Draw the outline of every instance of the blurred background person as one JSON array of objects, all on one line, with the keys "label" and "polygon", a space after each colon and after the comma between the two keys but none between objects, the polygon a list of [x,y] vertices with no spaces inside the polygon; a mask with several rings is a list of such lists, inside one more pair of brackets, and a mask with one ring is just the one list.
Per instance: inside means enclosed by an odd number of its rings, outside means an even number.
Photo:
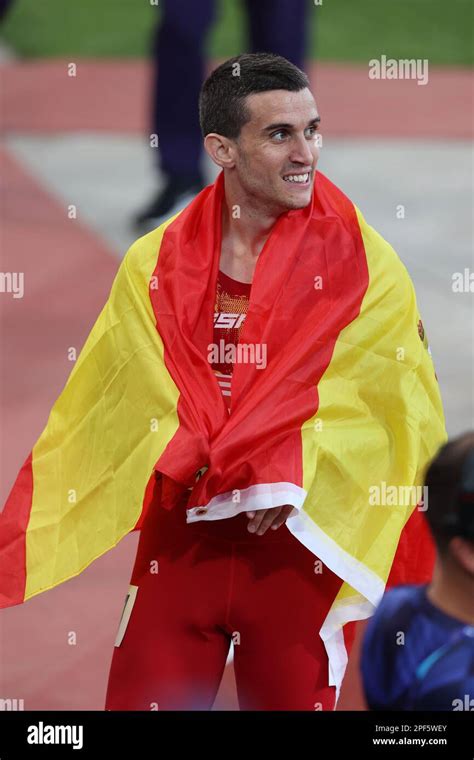
[{"label": "blurred background person", "polygon": [[0,19],[1,21],[7,12],[13,1],[14,0],[0,0]]},{"label": "blurred background person", "polygon": [[[201,0],[197,9],[194,0],[163,0],[161,7],[161,19],[156,28],[153,43],[152,134],[158,135],[159,159],[156,169],[163,175],[163,184],[146,207],[136,217],[137,232],[144,233],[158,226],[164,218],[168,218],[186,205],[205,185],[201,164],[202,152],[202,140],[197,116],[199,91],[205,75],[207,35],[215,18],[216,0]],[[249,52],[270,52],[281,55],[303,69],[307,41],[305,19],[308,0],[243,0],[248,22]]]},{"label": "blurred background person", "polygon": [[2,20],[9,8],[13,1],[14,0],[0,0],[0,20]]},{"label": "blurred background person", "polygon": [[425,515],[437,548],[437,557],[432,581],[429,585],[397,587],[386,593],[367,627],[363,645],[361,665],[364,689],[368,705],[373,710],[474,710],[474,432],[469,432],[450,441],[442,447],[428,468],[425,479],[427,490],[428,507]]}]

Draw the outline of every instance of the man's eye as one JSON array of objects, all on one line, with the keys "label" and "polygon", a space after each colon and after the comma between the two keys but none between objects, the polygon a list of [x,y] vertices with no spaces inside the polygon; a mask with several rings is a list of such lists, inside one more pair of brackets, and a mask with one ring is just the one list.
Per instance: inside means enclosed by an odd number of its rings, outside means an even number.
[{"label": "man's eye", "polygon": [[307,137],[311,137],[315,135],[318,130],[318,126],[317,125],[313,125],[315,126],[308,127],[305,132]]},{"label": "man's eye", "polygon": [[276,141],[281,141],[281,140],[286,134],[287,133],[283,130],[280,130],[272,134],[272,138],[274,138],[278,140]]}]

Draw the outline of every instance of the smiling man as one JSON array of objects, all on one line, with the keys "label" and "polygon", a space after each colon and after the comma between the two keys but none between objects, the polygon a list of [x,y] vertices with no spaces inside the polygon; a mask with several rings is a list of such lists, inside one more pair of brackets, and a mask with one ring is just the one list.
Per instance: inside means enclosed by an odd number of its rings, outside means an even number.
[{"label": "smiling man", "polygon": [[[182,478],[169,476],[175,466],[165,452],[156,467],[156,483],[152,503],[145,520],[110,671],[106,709],[211,709],[232,639],[237,689],[241,710],[334,709],[354,635],[354,620],[371,614],[352,588],[365,584],[354,564],[346,564],[339,537],[344,524],[347,552],[366,562],[372,550],[360,534],[382,535],[386,515],[356,517],[361,488],[377,476],[411,479],[407,467],[419,468],[425,456],[411,458],[394,474],[405,434],[393,433],[397,445],[392,449],[387,433],[399,425],[384,409],[388,398],[400,409],[407,401],[387,380],[385,396],[381,379],[386,358],[380,345],[375,379],[357,345],[342,359],[344,380],[328,376],[329,399],[320,381],[320,405],[315,391],[334,350],[336,336],[357,316],[368,285],[361,225],[350,202],[323,175],[317,174],[319,113],[305,74],[283,58],[267,54],[242,55],[219,66],[204,83],[200,98],[200,118],[205,150],[223,173],[167,228],[171,245],[160,253],[174,261],[174,278],[180,270],[178,248],[190,269],[189,286],[200,307],[187,317],[196,335],[210,336],[205,317],[214,303],[213,343],[207,343],[207,358],[216,377],[229,417],[209,437],[213,441],[193,484],[183,493]],[[433,420],[421,434],[429,450],[443,440],[444,424],[431,361],[418,336],[418,314],[410,302],[410,316],[400,332],[410,331],[408,366],[421,359],[431,373]],[[401,571],[394,562],[395,573],[423,577],[430,569],[430,552],[418,533],[425,552],[407,568],[406,551],[418,526],[416,512],[403,534]],[[382,574],[388,574],[408,511],[380,544],[378,552],[390,555]],[[388,270],[386,288],[391,291],[393,279],[407,280],[393,251],[384,251]],[[388,460],[370,473],[362,463],[364,449]],[[175,369],[185,373],[184,351],[173,342]],[[268,357],[263,369],[248,359],[260,346]],[[414,405],[427,402],[425,379],[418,383]],[[157,310],[170,311],[178,299],[169,292]],[[369,348],[371,326],[360,328],[360,340]],[[375,306],[367,309],[370,320],[384,319]],[[401,335],[394,330],[389,350],[394,352]],[[384,276],[379,263],[374,268],[374,282]],[[387,298],[385,309],[399,310],[392,297]],[[372,592],[375,599],[385,584],[376,581]],[[243,351],[228,351],[212,353],[218,345]],[[367,410],[359,408],[358,395],[366,397]],[[368,374],[359,388],[358,381],[363,365]],[[155,576],[149,569],[156,560],[161,568]],[[213,413],[202,409],[201,418],[207,421]],[[349,528],[351,508],[355,510],[352,532]],[[347,334],[346,339],[357,344],[358,337]],[[376,383],[372,396],[365,386]],[[377,303],[384,288],[377,285]],[[191,360],[187,371],[197,371]]]},{"label": "smiling man", "polygon": [[115,644],[106,698],[106,710],[206,710],[212,708],[232,642],[239,706],[244,710],[333,710],[346,669],[356,621],[372,615],[388,584],[429,580],[435,553],[418,508],[404,504],[372,505],[370,493],[385,482],[397,493],[421,485],[424,467],[446,438],[441,399],[411,279],[392,248],[366,222],[354,204],[317,169],[319,114],[305,74],[283,58],[262,53],[239,56],[220,65],[203,84],[199,110],[205,149],[222,171],[186,208],[132,245],[120,266],[110,294],[43,433],[23,466],[0,519],[0,606],[15,605],[77,574],[134,529],[142,532]]}]

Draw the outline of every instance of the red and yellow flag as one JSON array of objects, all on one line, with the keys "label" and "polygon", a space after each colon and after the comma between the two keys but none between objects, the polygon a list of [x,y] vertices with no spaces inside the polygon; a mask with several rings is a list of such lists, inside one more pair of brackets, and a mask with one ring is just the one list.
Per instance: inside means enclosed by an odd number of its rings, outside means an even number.
[{"label": "red and yellow flag", "polygon": [[[122,261],[109,296],[51,413],[47,424],[19,474],[0,518],[0,607],[20,603],[76,575],[141,524],[148,504],[155,469],[189,492],[188,511],[191,520],[200,506],[208,508],[208,519],[217,518],[227,504],[236,511],[290,504],[296,508],[286,524],[296,537],[345,581],[321,632],[332,655],[332,678],[339,683],[344,656],[341,649],[341,625],[371,614],[392,572],[391,580],[427,580],[434,557],[420,517],[416,502],[377,503],[372,495],[421,487],[425,467],[446,438],[442,406],[432,360],[423,334],[413,286],[405,268],[390,245],[368,225],[350,200],[318,171],[311,205],[281,215],[258,258],[246,320],[239,339],[242,346],[265,345],[266,365],[243,361],[234,365],[230,416],[207,356],[213,340],[213,316],[221,243],[222,175],[177,216],[133,243]],[[410,524],[419,536],[413,542]]]}]

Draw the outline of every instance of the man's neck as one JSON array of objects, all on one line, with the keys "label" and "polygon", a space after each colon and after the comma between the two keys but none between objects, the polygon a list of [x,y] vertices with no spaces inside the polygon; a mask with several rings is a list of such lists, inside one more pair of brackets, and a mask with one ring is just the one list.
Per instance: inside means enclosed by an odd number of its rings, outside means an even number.
[{"label": "man's neck", "polygon": [[279,215],[268,210],[256,207],[251,202],[226,184],[225,197],[222,209],[222,242],[220,264],[220,269],[230,276],[246,282],[251,282],[259,255]]},{"label": "man's neck", "polygon": [[427,590],[427,595],[432,604],[446,614],[470,625],[474,625],[474,581],[469,575],[450,563],[443,567],[438,558],[434,571],[433,578]]}]

